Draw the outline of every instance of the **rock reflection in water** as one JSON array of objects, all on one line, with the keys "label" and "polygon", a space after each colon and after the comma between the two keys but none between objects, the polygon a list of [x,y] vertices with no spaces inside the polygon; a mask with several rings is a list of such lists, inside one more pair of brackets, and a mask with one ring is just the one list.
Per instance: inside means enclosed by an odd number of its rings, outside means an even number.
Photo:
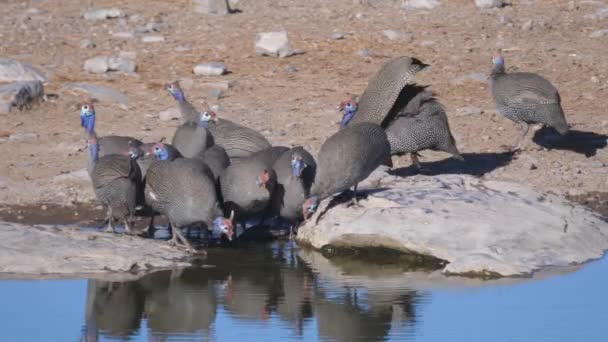
[{"label": "rock reflection in water", "polygon": [[[415,305],[420,297],[417,293],[404,287],[402,283],[384,283],[383,276],[392,270],[379,271],[377,266],[364,263],[340,265],[340,260],[328,260],[317,252],[297,250],[288,243],[276,243],[270,246],[258,246],[239,249],[212,251],[205,262],[209,267],[157,272],[132,282],[119,283],[89,280],[85,332],[87,341],[96,341],[100,335],[120,339],[128,339],[135,334],[148,335],[148,340],[166,340],[178,335],[180,339],[207,340],[218,340],[225,335],[214,323],[221,317],[223,330],[227,321],[232,334],[251,324],[262,324],[283,337],[316,337],[338,341],[369,340],[384,340],[391,334],[408,332],[415,321]],[[356,269],[360,274],[354,277],[349,274]],[[147,329],[140,330],[145,319]]]}]

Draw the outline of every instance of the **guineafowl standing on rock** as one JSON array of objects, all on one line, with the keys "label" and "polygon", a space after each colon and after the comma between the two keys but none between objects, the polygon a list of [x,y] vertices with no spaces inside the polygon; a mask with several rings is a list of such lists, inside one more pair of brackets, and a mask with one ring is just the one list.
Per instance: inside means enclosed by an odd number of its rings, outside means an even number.
[{"label": "guineafowl standing on rock", "polygon": [[320,201],[337,193],[345,191],[354,185],[354,202],[357,202],[357,184],[365,179],[379,166],[390,160],[390,146],[385,132],[378,124],[365,123],[353,123],[328,138],[322,145],[317,157],[317,169],[314,183],[310,191],[310,198],[303,204],[303,216],[307,218],[314,213]]},{"label": "guineafowl standing on rock", "polygon": [[209,121],[201,118],[202,113],[199,113],[196,121],[191,122],[187,122],[179,126],[174,134],[171,144],[181,153],[181,155],[187,158],[193,158],[203,153],[206,149],[214,144],[213,137],[207,130]]},{"label": "guineafowl standing on rock", "polygon": [[219,118],[215,112],[209,111],[204,111],[201,119],[209,121],[208,128],[212,135],[215,143],[223,147],[226,151],[231,160],[247,157],[254,153],[271,147],[269,141],[260,133],[250,128],[238,124],[226,119]]},{"label": "guineafowl standing on rock", "polygon": [[386,63],[370,81],[367,87],[359,99],[356,111],[358,113],[348,120],[353,123],[370,122],[385,127],[389,119],[388,115],[401,93],[403,88],[410,84],[414,84],[415,75],[422,70],[428,65],[415,58],[411,57],[402,56],[393,59]]},{"label": "guineafowl standing on rock", "polygon": [[170,94],[171,94],[178,104],[183,123],[196,122],[198,117],[199,113],[193,105],[186,99],[183,91],[180,86],[178,81],[174,81],[174,82],[167,84],[166,88]]},{"label": "guineafowl standing on rock", "polygon": [[178,158],[174,160],[155,160],[149,168],[146,177],[145,192],[146,203],[159,213],[168,217],[172,230],[172,236],[171,243],[184,246],[193,253],[194,249],[181,232],[181,228],[201,224],[215,236],[225,234],[230,240],[232,236],[232,220],[224,218],[218,204],[215,185],[211,171],[204,164],[197,160],[185,158]]},{"label": "guineafowl standing on rock", "polygon": [[[142,145],[141,141],[131,137],[123,136],[103,136],[96,139],[98,148],[98,156],[102,157],[106,155],[117,154],[123,155],[129,152],[132,147],[138,148]],[[95,132],[95,126],[96,116],[95,109],[92,103],[83,103],[80,108],[80,112],[81,126],[85,129],[85,133],[87,136]]]},{"label": "guineafowl standing on rock", "polygon": [[538,74],[525,72],[506,73],[504,59],[499,50],[492,58],[493,66],[490,77],[492,94],[499,112],[509,119],[520,125],[521,133],[511,148],[511,152],[521,149],[523,141],[529,130],[529,124],[541,124],[552,127],[561,135],[565,135],[569,128],[561,104],[560,96],[557,89],[547,80]]},{"label": "guineafowl standing on rock", "polygon": [[462,161],[464,160],[459,151],[450,130],[447,116],[442,105],[434,98],[433,93],[425,89],[421,89],[420,92],[411,99],[406,106],[397,112],[395,117],[388,125],[386,132],[391,148],[391,155],[401,155],[407,153],[411,155],[414,165],[420,169],[417,152],[427,149],[449,153],[455,158]]},{"label": "guineafowl standing on rock", "polygon": [[99,145],[96,135],[94,131],[89,134],[88,143],[88,169],[94,189],[97,198],[107,210],[108,225],[107,232],[114,232],[113,223],[114,216],[123,219],[125,224],[125,231],[130,234],[131,232],[129,221],[135,212],[135,208],[137,204],[137,194],[141,186],[141,175],[136,160],[139,156],[139,148],[131,147],[129,151],[123,154],[111,154],[99,157]]}]

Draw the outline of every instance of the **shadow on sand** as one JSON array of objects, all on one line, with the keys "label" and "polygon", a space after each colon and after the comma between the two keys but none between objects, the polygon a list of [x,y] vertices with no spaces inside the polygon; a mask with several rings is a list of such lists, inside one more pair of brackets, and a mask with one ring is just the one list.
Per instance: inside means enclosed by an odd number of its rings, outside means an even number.
[{"label": "shadow on sand", "polygon": [[481,176],[498,168],[509,164],[514,157],[514,153],[510,152],[504,152],[500,153],[463,153],[462,155],[465,160],[461,161],[451,158],[444,159],[439,161],[429,162],[422,162],[421,165],[424,171],[420,171],[413,165],[392,170],[388,172],[393,175],[404,177],[410,176],[421,173],[426,175],[453,174],[466,174],[476,176]]},{"label": "shadow on sand", "polygon": [[574,130],[570,130],[566,135],[561,136],[551,128],[545,127],[535,132],[532,140],[537,144],[548,149],[565,150],[583,154],[587,157],[594,156],[597,152],[597,150],[606,147],[608,136],[592,132]]}]

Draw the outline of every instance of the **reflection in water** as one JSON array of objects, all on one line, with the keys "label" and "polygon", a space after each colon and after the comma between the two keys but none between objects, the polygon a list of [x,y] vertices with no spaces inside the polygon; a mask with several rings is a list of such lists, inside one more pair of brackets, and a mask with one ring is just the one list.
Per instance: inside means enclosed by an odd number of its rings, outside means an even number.
[{"label": "reflection in water", "polygon": [[[285,330],[282,337],[318,337],[338,341],[352,341],[358,339],[369,341],[383,340],[396,331],[407,332],[415,320],[415,304],[420,296],[402,285],[376,288],[338,278],[329,279],[319,275],[320,267],[331,274],[338,267],[314,251],[303,252],[293,248],[290,243],[275,243],[269,247],[254,247],[241,249],[212,251],[205,263],[210,266],[152,273],[136,281],[121,283],[90,280],[88,286],[86,321],[84,331],[87,341],[97,341],[99,335],[119,339],[126,339],[137,334],[148,334],[149,340],[160,341],[171,339],[216,340],[222,333],[216,326],[218,320],[230,320],[235,327],[257,324],[267,325],[279,323]],[[143,320],[148,331],[140,332]],[[382,281],[363,276],[373,283]],[[375,276],[382,276],[382,272],[374,270]],[[367,267],[364,263],[356,269]],[[310,327],[316,327],[316,331],[310,331]]]}]

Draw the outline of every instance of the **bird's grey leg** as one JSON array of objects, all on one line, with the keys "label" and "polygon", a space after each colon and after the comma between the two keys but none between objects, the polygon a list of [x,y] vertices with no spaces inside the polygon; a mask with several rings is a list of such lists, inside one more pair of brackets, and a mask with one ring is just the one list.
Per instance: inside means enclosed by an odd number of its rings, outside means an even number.
[{"label": "bird's grey leg", "polygon": [[114,229],[112,223],[113,219],[112,208],[111,206],[108,206],[107,215],[108,221],[108,225],[105,231],[110,233],[114,233]]},{"label": "bird's grey leg", "polygon": [[189,242],[183,235],[181,232],[181,229],[175,227],[174,226],[173,231],[175,235],[181,243],[186,249],[187,251],[192,253],[196,253],[196,251]]},{"label": "bird's grey leg", "polygon": [[124,217],[125,231],[126,234],[131,235],[132,233],[131,228],[129,223],[130,219],[129,215]]},{"label": "bird's grey leg", "polygon": [[421,169],[421,166],[419,160],[419,156],[418,154],[414,152],[415,153],[410,153],[410,157],[413,164],[417,169]]},{"label": "bird's grey leg", "polygon": [[524,140],[529,130],[529,124],[527,124],[527,123],[523,121],[519,123],[520,127],[520,135],[511,149],[511,152],[515,152],[521,150],[524,144]]},{"label": "bird's grey leg", "polygon": [[356,182],[353,188],[353,197],[351,201],[348,205],[348,207],[353,206],[359,206],[358,198],[357,193],[358,182],[357,184]]},{"label": "bird's grey leg", "polygon": [[147,232],[148,236],[152,238],[154,237],[154,233],[156,229],[154,225],[154,222],[155,216],[156,215],[152,214],[149,225],[148,224]]}]

